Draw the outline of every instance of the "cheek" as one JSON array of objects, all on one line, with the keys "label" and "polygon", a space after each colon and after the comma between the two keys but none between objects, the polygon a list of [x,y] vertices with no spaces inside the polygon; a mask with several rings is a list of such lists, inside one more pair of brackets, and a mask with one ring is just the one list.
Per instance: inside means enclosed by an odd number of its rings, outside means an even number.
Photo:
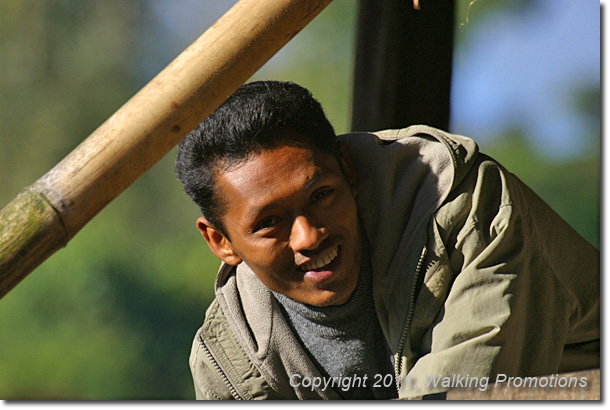
[{"label": "cheek", "polygon": [[293,255],[289,250],[285,244],[277,243],[269,243],[265,245],[256,247],[252,251],[250,261],[262,269],[266,271],[271,275],[276,276],[275,272],[294,268],[294,260]]},{"label": "cheek", "polygon": [[297,272],[295,268],[293,254],[281,253],[283,254],[276,254],[272,257],[266,258],[258,267],[254,272],[260,272],[259,277],[267,287],[271,288],[277,291],[284,292],[300,288],[302,279],[302,275]]},{"label": "cheek", "polygon": [[355,198],[351,196],[346,195],[338,206],[336,207],[335,212],[337,220],[342,222],[343,225],[347,225],[351,228],[355,228],[357,224],[357,210]]}]

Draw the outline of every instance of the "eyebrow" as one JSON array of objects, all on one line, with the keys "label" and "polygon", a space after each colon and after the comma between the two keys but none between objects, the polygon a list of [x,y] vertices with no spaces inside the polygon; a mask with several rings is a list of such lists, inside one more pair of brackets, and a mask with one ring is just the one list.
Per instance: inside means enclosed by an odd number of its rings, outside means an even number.
[{"label": "eyebrow", "polygon": [[[251,209],[248,213],[248,218],[254,221],[260,215],[277,206],[279,201],[274,201],[259,207],[255,207]],[[308,190],[315,185],[324,178],[326,174],[331,174],[329,173],[323,173],[319,168],[315,173],[312,178],[307,181],[302,188],[304,190]]]}]

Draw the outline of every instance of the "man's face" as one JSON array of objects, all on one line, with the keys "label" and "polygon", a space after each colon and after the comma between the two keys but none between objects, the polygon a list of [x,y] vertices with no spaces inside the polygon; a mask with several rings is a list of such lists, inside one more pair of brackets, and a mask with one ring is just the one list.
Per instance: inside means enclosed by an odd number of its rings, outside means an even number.
[{"label": "man's face", "polygon": [[[361,246],[354,186],[349,184],[336,158],[319,150],[286,145],[272,150],[266,150],[234,168],[219,172],[216,179],[217,188],[228,206],[222,221],[231,240],[223,237],[219,244],[221,252],[214,252],[231,265],[245,261],[267,288],[283,294],[299,302],[317,306],[339,305],[347,301],[356,287],[361,260]],[[203,231],[205,219],[201,218],[198,227]],[[213,251],[215,247],[204,233]]]}]

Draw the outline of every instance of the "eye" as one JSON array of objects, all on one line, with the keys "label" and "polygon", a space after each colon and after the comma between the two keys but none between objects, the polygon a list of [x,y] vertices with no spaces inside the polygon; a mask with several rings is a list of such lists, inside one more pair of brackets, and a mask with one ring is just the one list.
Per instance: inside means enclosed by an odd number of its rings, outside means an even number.
[{"label": "eye", "polygon": [[334,189],[330,188],[325,188],[320,190],[319,190],[314,193],[311,198],[311,202],[314,203],[322,200],[330,196],[334,191]]},{"label": "eye", "polygon": [[280,220],[280,218],[273,216],[265,218],[258,223],[253,231],[254,232],[260,231],[261,230],[270,228],[276,225]]}]

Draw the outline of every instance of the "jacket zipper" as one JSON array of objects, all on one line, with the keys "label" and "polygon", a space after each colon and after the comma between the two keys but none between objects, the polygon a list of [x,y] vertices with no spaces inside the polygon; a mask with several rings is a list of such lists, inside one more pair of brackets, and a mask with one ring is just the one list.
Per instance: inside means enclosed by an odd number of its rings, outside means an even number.
[{"label": "jacket zipper", "polygon": [[402,359],[401,361],[402,352],[411,323],[414,312],[414,309],[418,280],[425,257],[427,253],[427,247],[424,246],[417,265],[414,276],[413,283],[411,290],[409,305],[407,313],[407,317],[405,321],[399,341],[398,348],[395,357],[395,382],[398,393],[400,393],[400,374],[402,370],[401,365]]},{"label": "jacket zipper", "polygon": [[203,347],[205,354],[211,362],[213,366],[221,376],[225,384],[236,401],[237,400],[244,400],[237,391],[225,373],[220,366],[203,340],[200,341]]}]

